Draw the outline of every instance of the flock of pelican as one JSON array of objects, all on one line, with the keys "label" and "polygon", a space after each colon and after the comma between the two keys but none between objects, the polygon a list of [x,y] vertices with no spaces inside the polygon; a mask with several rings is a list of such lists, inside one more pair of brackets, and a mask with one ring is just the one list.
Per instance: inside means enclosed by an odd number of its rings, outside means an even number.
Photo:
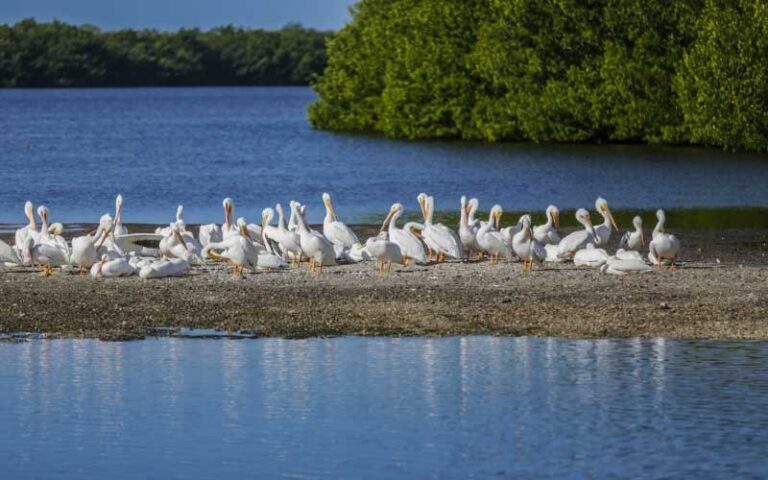
[{"label": "flock of pelican", "polygon": [[633,226],[620,240],[620,248],[611,256],[604,248],[613,232],[619,230],[606,200],[598,197],[594,207],[604,222],[594,225],[587,209],[579,208],[574,215],[582,228],[561,238],[559,231],[560,210],[551,204],[546,210],[546,223],[533,227],[530,214],[522,215],[516,224],[501,228],[502,206],[493,205],[485,222],[478,219],[479,200],[461,197],[459,227],[455,230],[434,221],[435,198],[423,193],[416,197],[423,221],[397,225],[406,208],[400,203],[393,204],[382,224],[379,233],[362,243],[351,228],[339,220],[330,195],[325,192],[322,197],[326,212],[321,231],[314,230],[306,221],[306,206],[291,200],[288,220],[281,205],[263,210],[260,224],[250,224],[242,217],[234,221],[234,202],[229,197],[223,201],[224,223],[201,225],[197,239],[187,228],[183,218],[183,207],[179,205],[173,222],[150,233],[129,233],[122,221],[123,196],[117,195],[114,215],[103,214],[96,230],[67,242],[61,235],[64,226],[50,222],[49,208],[38,206],[39,227],[32,202],[25,202],[24,211],[29,223],[16,231],[13,246],[0,241],[0,262],[6,267],[39,265],[42,275],[49,276],[54,270],[88,272],[94,277],[123,277],[137,274],[142,278],[185,276],[193,265],[211,261],[228,262],[235,277],[249,271],[298,268],[305,259],[311,272],[322,272],[323,267],[346,263],[374,261],[380,274],[389,272],[393,263],[401,265],[439,263],[447,259],[487,261],[491,264],[521,260],[523,272],[531,272],[535,264],[572,261],[575,265],[597,268],[604,273],[617,274],[642,273],[667,266],[673,271],[680,244],[675,236],[664,231],[666,218],[662,209],[657,212],[658,221],[648,244],[647,263],[641,252],[647,248],[641,217],[634,217]]}]

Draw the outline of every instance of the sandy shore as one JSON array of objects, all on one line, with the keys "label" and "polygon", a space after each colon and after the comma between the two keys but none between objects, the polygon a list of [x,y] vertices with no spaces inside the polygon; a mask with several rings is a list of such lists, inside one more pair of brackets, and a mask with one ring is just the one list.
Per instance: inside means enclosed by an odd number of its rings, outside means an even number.
[{"label": "sandy shore", "polygon": [[[187,278],[146,281],[136,278],[99,280],[60,273],[44,279],[31,270],[0,270],[0,332],[40,332],[52,337],[65,336],[128,339],[157,334],[157,327],[213,328],[265,336],[301,337],[337,335],[458,335],[477,334],[597,337],[659,336],[681,338],[768,339],[768,230],[737,230],[729,231],[678,231],[684,242],[681,266],[677,273],[658,272],[639,276],[615,277],[567,265],[547,266],[522,275],[519,264],[506,264],[490,267],[486,264],[451,262],[432,266],[395,267],[388,276],[380,276],[372,263],[327,268],[321,275],[309,275],[305,267],[292,271],[250,274],[241,279],[231,278],[221,264],[197,268]],[[358,227],[364,238],[372,228]]]}]

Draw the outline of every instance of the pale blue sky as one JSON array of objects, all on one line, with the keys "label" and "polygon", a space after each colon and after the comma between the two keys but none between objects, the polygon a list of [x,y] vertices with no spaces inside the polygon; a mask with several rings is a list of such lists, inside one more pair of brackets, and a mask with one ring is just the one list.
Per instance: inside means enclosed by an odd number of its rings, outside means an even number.
[{"label": "pale blue sky", "polygon": [[34,17],[41,21],[55,18],[74,24],[89,23],[105,29],[132,28],[151,28],[167,30],[174,30],[180,27],[197,27],[205,29],[226,24],[273,29],[281,27],[290,22],[298,22],[306,26],[321,29],[338,29],[349,19],[348,8],[356,0],[0,0],[0,23],[14,23],[23,18]]}]

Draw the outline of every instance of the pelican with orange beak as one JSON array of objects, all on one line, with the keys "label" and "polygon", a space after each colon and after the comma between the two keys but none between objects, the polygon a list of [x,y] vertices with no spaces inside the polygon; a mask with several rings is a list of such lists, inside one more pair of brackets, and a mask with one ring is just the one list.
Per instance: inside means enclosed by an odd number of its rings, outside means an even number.
[{"label": "pelican with orange beak", "polygon": [[412,260],[419,264],[426,264],[427,260],[424,248],[419,235],[415,232],[418,228],[415,223],[410,223],[402,228],[397,227],[397,220],[403,215],[404,209],[403,205],[399,203],[394,203],[382,224],[380,231],[382,234],[386,229],[390,241],[399,247],[403,258],[403,265],[408,266]]},{"label": "pelican with orange beak", "polygon": [[476,252],[482,252],[477,242],[477,233],[479,229],[477,222],[471,222],[470,215],[474,216],[474,210],[476,210],[478,203],[477,199],[470,199],[468,203],[466,197],[462,196],[460,200],[460,204],[461,208],[460,213],[459,236],[464,248],[465,257],[470,258]]},{"label": "pelican with orange beak", "polygon": [[57,223],[56,227],[49,232],[49,209],[43,205],[38,208],[38,214],[41,220],[41,229],[39,238],[32,250],[33,258],[37,260],[43,267],[42,275],[49,276],[53,272],[51,267],[69,265],[71,252],[66,240],[60,236],[61,230],[61,225]]},{"label": "pelican with orange beak", "polygon": [[595,232],[596,244],[601,245],[605,245],[609,241],[612,229],[618,232],[618,228],[607,202],[604,198],[598,197],[595,203],[595,207],[599,214],[603,217],[604,221],[603,223],[594,227]]},{"label": "pelican with orange beak", "polygon": [[437,223],[433,223],[434,209],[434,197],[422,193],[418,195],[417,200],[421,208],[424,221],[423,229],[421,233],[425,243],[429,249],[427,259],[431,261],[432,251],[436,256],[436,260],[441,263],[446,256],[458,259],[462,259],[462,246],[458,234],[444,225]]},{"label": "pelican with orange beak", "polygon": [[513,236],[512,243],[513,250],[523,262],[523,272],[530,273],[532,270],[533,263],[541,264],[547,258],[547,252],[542,243],[535,239],[534,232],[531,226],[531,216],[526,214],[521,217],[521,230]]},{"label": "pelican with orange beak", "polygon": [[503,212],[502,207],[497,204],[492,207],[490,212],[488,221],[482,223],[477,233],[477,242],[480,249],[488,253],[490,260],[489,264],[492,265],[496,263],[500,257],[508,261],[512,259],[512,248],[505,240],[503,234],[498,230]]},{"label": "pelican with orange beak", "polygon": [[553,244],[557,244],[560,242],[561,238],[557,230],[560,228],[560,216],[559,209],[554,205],[549,205],[545,212],[547,220],[545,224],[534,227],[533,232],[535,239],[543,245]]},{"label": "pelican with orange beak", "polygon": [[575,218],[580,224],[584,226],[584,230],[579,230],[572,233],[563,238],[557,247],[557,257],[561,259],[571,259],[575,255],[576,251],[586,248],[587,244],[596,242],[595,237],[595,230],[592,224],[591,218],[589,212],[585,209],[581,208],[576,211]]},{"label": "pelican with orange beak", "polygon": [[326,213],[323,224],[323,234],[329,241],[335,245],[340,245],[345,249],[349,249],[360,243],[358,238],[351,228],[344,223],[340,221],[339,222],[330,194],[323,192],[322,199],[326,209]]}]

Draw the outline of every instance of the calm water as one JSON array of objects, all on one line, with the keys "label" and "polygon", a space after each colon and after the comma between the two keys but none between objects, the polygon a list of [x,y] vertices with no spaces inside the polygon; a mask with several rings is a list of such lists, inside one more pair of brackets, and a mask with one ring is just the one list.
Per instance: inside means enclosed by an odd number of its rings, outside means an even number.
[{"label": "calm water", "polygon": [[471,337],[439,339],[346,338],[301,340],[211,340],[165,339],[120,343],[79,340],[38,341],[0,345],[0,453],[4,478],[107,478],[217,478],[451,478],[530,477],[716,478],[763,477],[768,476],[768,343],[649,340],[578,341],[553,339]]},{"label": "calm water", "polygon": [[110,209],[116,192],[126,195],[125,221],[163,222],[172,220],[177,203],[185,204],[188,223],[221,219],[221,199],[226,195],[235,198],[238,214],[258,220],[262,207],[294,198],[310,204],[311,221],[320,219],[319,195],[326,190],[334,193],[339,211],[348,220],[365,218],[368,214],[385,212],[395,200],[416,211],[415,195],[426,190],[437,195],[437,210],[456,209],[460,194],[476,195],[486,204],[499,201],[507,210],[543,209],[550,201],[566,208],[592,206],[598,193],[607,197],[613,206],[637,208],[752,205],[768,205],[768,156],[750,154],[730,154],[715,150],[629,146],[560,146],[464,144],[455,142],[396,142],[377,137],[335,134],[313,130],[306,120],[306,107],[314,96],[308,88],[172,88],[155,89],[0,90],[0,153],[3,187],[0,191],[0,222],[23,222],[21,207],[26,199],[50,205],[54,219],[67,222],[96,221],[100,214]]}]

